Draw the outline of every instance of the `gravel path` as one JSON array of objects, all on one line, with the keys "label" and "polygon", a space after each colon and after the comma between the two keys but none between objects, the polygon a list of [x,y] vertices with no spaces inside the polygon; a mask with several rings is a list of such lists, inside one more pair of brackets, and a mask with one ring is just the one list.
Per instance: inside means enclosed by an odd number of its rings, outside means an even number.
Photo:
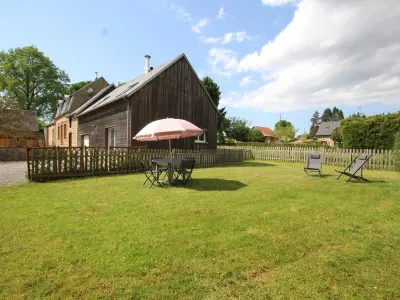
[{"label": "gravel path", "polygon": [[0,186],[18,184],[28,182],[27,178],[25,177],[25,173],[27,170],[27,163],[22,161],[18,162],[0,162]]}]

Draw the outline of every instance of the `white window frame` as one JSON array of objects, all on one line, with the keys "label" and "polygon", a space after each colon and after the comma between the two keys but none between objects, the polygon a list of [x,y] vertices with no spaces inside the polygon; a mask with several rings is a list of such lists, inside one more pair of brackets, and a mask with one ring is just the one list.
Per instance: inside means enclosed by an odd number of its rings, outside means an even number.
[{"label": "white window frame", "polygon": [[195,143],[206,144],[207,144],[207,130],[205,129],[203,129],[203,134],[199,136],[197,136],[197,140],[196,138]]},{"label": "white window frame", "polygon": [[84,146],[84,137],[87,136],[88,136],[89,140],[89,146],[85,146],[88,147],[90,147],[90,135],[89,133],[85,133],[80,135],[81,137],[81,146]]},{"label": "white window frame", "polygon": [[[108,135],[108,148],[113,147],[117,146],[116,145],[116,127],[114,126],[112,127],[107,127],[108,132],[107,137]],[[112,129],[114,132],[114,143],[112,146],[111,141],[111,135],[110,133]]]}]

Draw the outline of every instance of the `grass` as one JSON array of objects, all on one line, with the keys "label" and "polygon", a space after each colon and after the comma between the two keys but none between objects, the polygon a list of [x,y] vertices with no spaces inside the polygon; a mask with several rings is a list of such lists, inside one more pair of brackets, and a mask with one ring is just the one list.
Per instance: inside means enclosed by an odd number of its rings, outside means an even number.
[{"label": "grass", "polygon": [[333,168],[324,168],[324,178],[301,177],[301,164],[280,164],[260,162],[249,162],[239,166],[195,170],[195,182],[189,188],[147,188],[141,186],[145,176],[140,174],[121,176],[83,179],[5,187],[0,187],[0,298],[50,298],[215,299],[237,298],[246,299],[298,299],[302,298],[325,299],[400,299],[399,277],[400,269],[400,173],[367,170],[364,175],[376,182],[371,184],[355,183],[344,184],[344,180],[335,181]]}]

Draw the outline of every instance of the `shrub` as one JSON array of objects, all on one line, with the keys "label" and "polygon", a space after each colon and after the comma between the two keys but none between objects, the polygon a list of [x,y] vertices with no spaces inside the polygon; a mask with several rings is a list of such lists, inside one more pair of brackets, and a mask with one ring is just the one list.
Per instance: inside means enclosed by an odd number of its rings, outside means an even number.
[{"label": "shrub", "polygon": [[395,135],[400,129],[400,113],[393,113],[389,114],[385,114],[372,116],[367,118],[360,116],[356,116],[345,119],[341,121],[341,127],[343,142],[343,148],[362,149],[392,149],[394,145],[394,139]]},{"label": "shrub", "polygon": [[394,152],[395,166],[395,170],[400,172],[400,131],[395,135]]}]

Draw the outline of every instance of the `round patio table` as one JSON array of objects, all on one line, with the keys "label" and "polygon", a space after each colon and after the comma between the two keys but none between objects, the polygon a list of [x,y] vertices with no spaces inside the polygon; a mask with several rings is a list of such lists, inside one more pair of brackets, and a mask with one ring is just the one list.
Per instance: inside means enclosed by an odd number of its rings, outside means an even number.
[{"label": "round patio table", "polygon": [[158,165],[166,165],[168,168],[168,185],[171,186],[173,185],[173,166],[176,165],[180,165],[182,161],[182,159],[164,158],[160,159],[154,159],[151,161],[157,164],[156,169]]}]

